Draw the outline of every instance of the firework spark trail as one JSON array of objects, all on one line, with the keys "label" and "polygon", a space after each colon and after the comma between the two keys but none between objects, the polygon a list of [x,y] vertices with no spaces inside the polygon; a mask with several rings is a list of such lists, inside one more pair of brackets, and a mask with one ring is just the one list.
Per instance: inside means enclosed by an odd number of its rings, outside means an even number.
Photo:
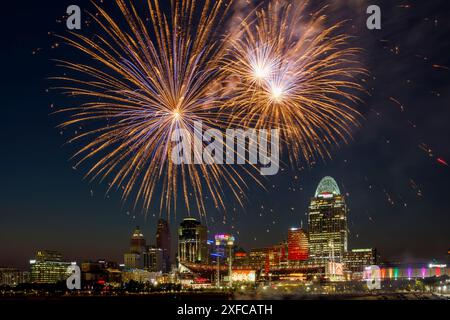
[{"label": "firework spark trail", "polygon": [[[102,32],[92,39],[72,32],[72,37],[63,37],[66,42],[91,58],[93,64],[84,64],[68,61],[58,61],[60,65],[80,75],[55,78],[70,83],[62,88],[69,95],[85,98],[89,101],[78,107],[62,109],[72,118],[62,124],[62,128],[77,125],[94,125],[93,129],[78,135],[68,142],[87,142],[75,155],[78,159],[77,166],[89,160],[94,161],[87,174],[91,179],[110,179],[110,188],[123,189],[123,201],[135,194],[134,207],[141,203],[145,211],[149,209],[157,191],[161,194],[160,209],[176,211],[177,193],[181,193],[187,208],[191,210],[189,194],[193,192],[193,201],[201,214],[205,214],[204,196],[206,191],[210,194],[216,207],[224,207],[222,196],[225,186],[230,189],[239,203],[246,184],[243,175],[230,166],[213,165],[174,165],[170,159],[171,134],[176,129],[187,129],[192,133],[194,121],[202,121],[205,130],[222,126],[221,116],[215,116],[220,97],[211,93],[210,84],[219,81],[218,62],[223,57],[224,43],[216,33],[229,8],[230,0],[204,1],[201,6],[194,0],[181,0],[171,1],[171,15],[165,15],[158,0],[148,0],[149,22],[143,19],[131,1],[115,0],[122,16],[120,21],[94,3],[99,16],[91,15],[101,28]],[[123,22],[127,23],[127,28],[122,27]],[[193,157],[202,157],[198,153]]]},{"label": "firework spark trail", "polygon": [[230,97],[225,107],[232,110],[231,122],[247,127],[264,128],[276,126],[281,129],[282,138],[292,160],[298,160],[302,157],[309,162],[319,156],[323,158],[330,157],[330,146],[346,143],[351,136],[352,127],[359,124],[360,113],[352,106],[360,101],[358,94],[364,89],[357,78],[367,73],[358,62],[359,49],[348,46],[349,36],[342,33],[343,22],[324,29],[325,17],[322,10],[308,17],[306,13],[306,2],[275,1],[269,2],[268,7],[256,9],[250,16],[243,20],[241,29],[237,36],[231,40],[232,44],[223,64],[223,69],[227,76],[228,83],[224,87],[225,94]]}]

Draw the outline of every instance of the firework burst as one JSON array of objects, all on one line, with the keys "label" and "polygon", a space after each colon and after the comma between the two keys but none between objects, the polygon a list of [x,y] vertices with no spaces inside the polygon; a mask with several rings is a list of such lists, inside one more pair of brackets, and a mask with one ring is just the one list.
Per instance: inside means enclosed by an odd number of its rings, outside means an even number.
[{"label": "firework burst", "polygon": [[306,1],[285,1],[273,0],[266,7],[255,10],[241,23],[241,29],[233,39],[223,64],[223,69],[228,78],[224,91],[230,98],[224,108],[232,111],[231,122],[247,127],[263,128],[276,127],[281,130],[282,139],[291,159],[297,161],[302,158],[309,162],[319,157],[330,157],[330,147],[349,140],[353,126],[357,125],[361,114],[352,106],[359,101],[358,95],[363,89],[357,77],[367,73],[358,62],[360,50],[348,46],[349,36],[342,32],[344,23],[339,23],[329,27],[323,27],[326,20],[323,9],[311,15],[307,15]]},{"label": "firework burst", "polygon": [[220,127],[222,123],[216,113],[220,98],[212,92],[210,84],[220,80],[218,62],[223,56],[224,40],[216,34],[229,8],[229,1],[203,1],[200,6],[196,0],[171,0],[171,15],[165,15],[159,0],[148,0],[148,18],[142,18],[133,3],[116,0],[122,16],[118,20],[96,4],[98,14],[92,16],[102,30],[92,38],[73,33],[71,37],[64,37],[67,43],[87,55],[93,63],[83,64],[67,61],[60,61],[60,65],[73,71],[79,76],[57,77],[70,84],[63,88],[69,95],[89,100],[81,106],[62,110],[70,115],[71,119],[61,124],[63,128],[82,125],[95,128],[77,136],[69,141],[85,143],[76,154],[78,165],[87,162],[91,166],[86,175],[93,179],[109,180],[109,188],[122,189],[124,201],[133,193],[135,206],[141,203],[145,211],[151,206],[156,194],[160,195],[160,210],[176,211],[177,197],[179,193],[190,211],[193,202],[201,215],[205,213],[204,199],[206,192],[217,207],[224,207],[222,196],[225,185],[230,188],[238,201],[242,200],[244,180],[235,169],[217,164],[203,165],[174,165],[170,159],[171,134],[176,129],[186,129],[193,132],[194,122],[201,121],[205,130]]}]

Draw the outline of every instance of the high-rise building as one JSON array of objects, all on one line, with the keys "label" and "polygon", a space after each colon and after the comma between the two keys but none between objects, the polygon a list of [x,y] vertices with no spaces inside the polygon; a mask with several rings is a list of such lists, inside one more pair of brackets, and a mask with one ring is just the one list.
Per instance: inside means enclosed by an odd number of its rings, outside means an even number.
[{"label": "high-rise building", "polygon": [[163,250],[161,248],[153,246],[148,246],[146,251],[144,255],[144,269],[151,272],[163,272],[164,263]]},{"label": "high-rise building", "polygon": [[64,262],[61,254],[55,251],[45,250],[41,250],[36,252],[35,259],[30,260],[30,272],[31,282],[36,283],[55,283],[61,281],[66,280],[70,273],[67,268],[72,264],[69,262]]},{"label": "high-rise building", "polygon": [[312,199],[309,208],[308,220],[309,234],[309,251],[310,259],[316,264],[324,265],[328,262],[342,262],[344,254],[347,250],[347,241],[348,237],[347,224],[347,209],[344,197],[341,195],[340,190],[335,180],[331,177],[324,177],[320,182]]},{"label": "high-rise building", "polygon": [[375,248],[371,248],[367,249],[353,249],[345,253],[343,261],[345,266],[347,270],[354,272],[363,272],[365,267],[377,264],[377,252]]},{"label": "high-rise building", "polygon": [[288,232],[288,261],[304,261],[308,259],[309,253],[308,255],[309,247],[308,249],[309,244],[308,237],[307,233],[301,228],[291,228]]},{"label": "high-rise building", "polygon": [[132,235],[130,241],[130,247],[129,251],[124,254],[124,263],[126,268],[137,269],[144,269],[144,255],[146,251],[146,240],[138,225]]},{"label": "high-rise building", "polygon": [[178,230],[178,259],[181,263],[181,261],[193,262],[206,263],[208,262],[208,258],[207,251],[208,253],[207,240],[207,231],[206,226],[201,225],[201,223],[194,218],[187,217],[182,221]]},{"label": "high-rise building", "polygon": [[156,236],[156,247],[162,249],[162,269],[164,273],[170,272],[171,268],[171,241],[169,225],[167,221],[163,219],[159,219],[158,222]]},{"label": "high-rise building", "polygon": [[145,261],[144,260],[144,252],[143,252],[139,254],[137,253],[128,252],[124,254],[124,264],[126,268],[131,269],[143,269]]}]

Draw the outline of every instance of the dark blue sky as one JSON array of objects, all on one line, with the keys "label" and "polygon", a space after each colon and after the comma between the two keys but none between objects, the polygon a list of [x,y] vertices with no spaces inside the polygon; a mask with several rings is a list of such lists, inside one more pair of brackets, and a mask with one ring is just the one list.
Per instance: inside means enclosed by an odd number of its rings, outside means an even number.
[{"label": "dark blue sky", "polygon": [[[365,49],[365,62],[373,77],[368,83],[370,95],[361,109],[366,118],[350,144],[334,151],[332,160],[301,170],[286,170],[267,182],[268,193],[252,187],[249,191],[246,208],[233,210],[234,204],[230,199],[225,220],[222,212],[209,209],[208,227],[212,232],[233,232],[240,244],[246,248],[270,245],[285,239],[288,228],[306,221],[305,214],[309,200],[323,175],[332,175],[347,196],[351,248],[376,246],[384,257],[391,259],[427,260],[433,258],[444,258],[450,243],[450,201],[449,192],[450,168],[438,162],[438,158],[450,161],[449,137],[450,77],[450,10],[446,1],[376,1],[382,9],[383,23],[381,31],[367,31],[364,1],[339,1],[329,7],[331,19],[351,19],[357,44]],[[0,265],[15,265],[24,267],[37,249],[53,249],[61,251],[68,259],[90,259],[105,258],[120,261],[127,247],[130,234],[135,225],[141,225],[149,242],[154,242],[155,225],[159,212],[152,209],[147,217],[122,205],[118,193],[105,198],[105,186],[83,180],[83,172],[72,169],[73,163],[68,160],[75,149],[63,145],[66,139],[55,127],[61,119],[50,114],[54,109],[64,105],[65,99],[56,92],[45,90],[54,85],[46,78],[63,72],[54,67],[53,58],[65,58],[71,51],[50,48],[58,40],[48,35],[49,31],[64,34],[64,23],[57,23],[69,4],[78,4],[84,9],[93,9],[87,1],[47,1],[10,2],[2,8],[2,48],[0,52],[2,64],[1,88],[3,101],[2,108],[0,175]],[[181,208],[171,225],[173,232],[185,214]],[[423,143],[433,149],[433,157],[419,147]]]}]

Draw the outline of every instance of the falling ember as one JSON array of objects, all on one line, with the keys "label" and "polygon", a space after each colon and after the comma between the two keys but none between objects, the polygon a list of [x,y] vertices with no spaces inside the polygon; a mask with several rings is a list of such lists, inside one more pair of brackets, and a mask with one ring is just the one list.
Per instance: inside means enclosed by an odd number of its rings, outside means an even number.
[{"label": "falling ember", "polygon": [[432,68],[446,70],[450,70],[450,68],[442,65],[435,64],[431,65],[434,67]]},{"label": "falling ember", "polygon": [[392,97],[388,98],[393,102],[397,104],[400,108],[403,113],[404,110],[404,106],[396,99]]},{"label": "falling ember", "polygon": [[449,166],[447,162],[443,159],[441,158],[437,158],[437,162],[445,166]]}]

